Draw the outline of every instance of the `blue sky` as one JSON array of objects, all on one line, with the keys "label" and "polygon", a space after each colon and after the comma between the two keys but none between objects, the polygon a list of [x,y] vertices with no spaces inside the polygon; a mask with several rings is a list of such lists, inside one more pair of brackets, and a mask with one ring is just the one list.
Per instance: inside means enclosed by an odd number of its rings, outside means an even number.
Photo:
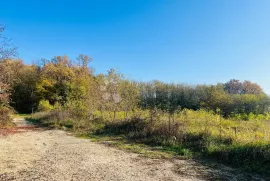
[{"label": "blue sky", "polygon": [[203,0],[192,0],[188,1],[180,0],[80,0],[73,1],[62,0],[10,0],[1,2],[0,23],[7,26],[5,35],[11,37],[18,48],[20,56],[26,63],[30,63],[41,58],[51,58],[56,55],[68,55],[72,60],[81,52],[94,58],[91,66],[95,68],[96,73],[106,72],[110,68],[118,69],[129,78],[141,81],[146,81],[156,79],[168,82],[196,84],[211,84],[219,82],[225,82],[233,78],[243,80],[249,80],[259,83],[267,93],[270,93],[270,84],[269,80],[270,74],[270,1],[266,0]]}]

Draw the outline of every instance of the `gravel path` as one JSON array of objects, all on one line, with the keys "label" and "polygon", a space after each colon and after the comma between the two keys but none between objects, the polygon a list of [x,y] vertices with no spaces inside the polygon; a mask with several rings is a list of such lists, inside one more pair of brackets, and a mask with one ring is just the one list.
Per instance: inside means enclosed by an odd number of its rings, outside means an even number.
[{"label": "gravel path", "polygon": [[[0,137],[0,181],[11,180],[58,180],[56,181],[86,180],[97,181],[95,180],[130,181],[137,180],[145,181],[151,180],[155,181],[162,180],[166,181],[179,180],[187,181],[192,180],[224,180],[222,179],[209,179],[202,177],[201,172],[206,172],[211,176],[215,175],[215,171],[192,161],[188,160],[181,160],[171,161],[159,159],[153,159],[142,157],[140,155],[123,151],[97,143],[92,142],[87,139],[81,139],[74,137],[63,131],[57,130],[39,130],[27,129],[25,131],[3,137]],[[227,180],[237,180],[231,177]],[[22,123],[18,123],[24,126],[26,126]]]},{"label": "gravel path", "polygon": [[70,180],[141,180],[193,180],[182,177],[173,171],[173,163],[168,161],[143,158],[138,156],[137,154],[129,153],[99,144],[90,141],[86,139],[79,139],[68,135],[65,132],[57,130],[51,130],[47,131],[34,131],[21,133],[6,137],[0,141],[0,180],[61,180],[65,181]]}]

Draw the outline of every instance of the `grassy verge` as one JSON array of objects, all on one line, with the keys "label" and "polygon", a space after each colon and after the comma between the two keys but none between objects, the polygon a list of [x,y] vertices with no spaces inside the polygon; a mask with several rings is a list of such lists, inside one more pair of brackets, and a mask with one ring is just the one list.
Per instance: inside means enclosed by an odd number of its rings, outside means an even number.
[{"label": "grassy verge", "polygon": [[31,114],[13,114],[12,117],[15,118],[30,118],[31,116]]},{"label": "grassy verge", "polygon": [[153,146],[155,145],[150,145],[137,141],[131,140],[124,135],[102,134],[79,134],[77,133],[76,137],[91,139],[91,141],[101,143],[106,145],[109,146],[118,148],[122,150],[129,151],[135,153],[141,154],[141,156],[149,157],[149,158],[170,159],[174,158],[183,159],[187,159],[192,158],[192,153],[187,150],[183,148],[176,146],[168,146],[170,145],[164,146],[159,145]]}]

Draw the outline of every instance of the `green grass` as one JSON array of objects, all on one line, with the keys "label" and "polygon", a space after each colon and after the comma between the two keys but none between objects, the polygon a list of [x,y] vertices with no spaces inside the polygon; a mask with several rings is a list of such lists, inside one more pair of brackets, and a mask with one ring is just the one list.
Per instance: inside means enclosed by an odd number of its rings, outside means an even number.
[{"label": "green grass", "polygon": [[12,118],[30,118],[31,116],[31,114],[12,114],[12,116],[11,114]]},{"label": "green grass", "polygon": [[101,143],[108,146],[115,147],[119,149],[139,154],[146,157],[153,158],[169,159],[176,158],[187,159],[192,157],[191,152],[190,152],[186,149],[175,146],[152,146],[145,144],[137,142],[133,142],[133,141],[128,139],[126,136],[122,135],[97,134],[96,134],[77,134],[76,136],[80,138],[91,139],[91,141]]}]

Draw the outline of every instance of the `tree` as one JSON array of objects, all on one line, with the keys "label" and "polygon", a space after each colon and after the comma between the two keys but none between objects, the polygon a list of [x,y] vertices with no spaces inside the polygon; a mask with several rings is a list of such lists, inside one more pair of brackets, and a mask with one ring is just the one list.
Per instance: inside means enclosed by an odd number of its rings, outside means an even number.
[{"label": "tree", "polygon": [[234,79],[233,79],[228,82],[224,84],[224,89],[230,94],[242,94],[243,92],[243,83],[241,81]]},{"label": "tree", "polygon": [[63,107],[68,100],[69,95],[71,91],[73,80],[76,76],[75,71],[72,67],[72,63],[71,62],[68,58],[67,56],[55,56],[51,61],[41,68],[40,74],[40,78],[37,84],[37,91],[42,99],[47,100],[53,105],[57,103],[61,104]]},{"label": "tree", "polygon": [[128,80],[124,80],[120,82],[120,87],[119,89],[120,95],[122,99],[121,106],[125,112],[125,118],[129,117],[128,116],[128,112],[130,111],[134,111],[137,106],[138,106],[139,98],[139,93],[138,84],[135,82],[133,82]]},{"label": "tree", "polygon": [[106,106],[107,110],[112,111],[113,111],[113,120],[116,120],[116,113],[121,109],[120,106],[123,99],[122,98],[120,94],[120,83],[123,78],[123,75],[117,72],[113,69],[110,69],[108,72],[107,76],[105,76],[105,88],[106,90],[103,95],[103,98],[106,102]]},{"label": "tree", "polygon": [[5,102],[5,104],[8,102],[9,98],[8,99],[10,88],[10,81],[12,80],[8,80],[10,76],[8,76],[9,72],[9,69],[8,71],[3,63],[3,61],[9,58],[15,57],[17,54],[16,50],[17,48],[13,46],[11,40],[7,38],[3,35],[3,33],[5,29],[6,28],[1,25],[0,26],[0,73],[1,71],[0,78],[0,96],[1,102]]},{"label": "tree", "polygon": [[9,108],[7,108],[10,101],[10,94],[11,88],[9,82],[7,75],[10,72],[6,71],[5,66],[2,65],[3,61],[9,58],[14,58],[17,54],[16,50],[17,48],[13,46],[13,45],[10,39],[6,38],[3,34],[3,33],[5,29],[6,28],[1,25],[0,26],[0,124],[3,123],[5,124],[6,122],[10,121],[9,112]]},{"label": "tree", "polygon": [[233,79],[228,82],[224,84],[224,89],[230,94],[263,94],[263,90],[262,89],[258,84],[254,83],[250,82],[252,81],[247,81],[247,80],[243,82],[240,81],[235,79]]},{"label": "tree", "polygon": [[146,83],[141,83],[140,87],[141,91],[141,95],[140,106],[144,109],[148,109],[150,113],[150,118],[151,122],[153,122],[153,118],[156,112],[157,106],[156,101],[157,96],[157,92],[156,88],[155,83],[154,81]]},{"label": "tree", "polygon": [[92,58],[87,55],[81,54],[77,57],[78,65],[80,67],[82,67],[87,68],[89,63],[92,61]]},{"label": "tree", "polygon": [[11,39],[8,38],[3,35],[3,33],[5,29],[5,27],[1,25],[0,26],[0,61],[10,58],[12,58],[16,57],[17,53],[17,48],[12,44]]},{"label": "tree", "polygon": [[207,87],[207,97],[205,97],[206,99],[202,101],[202,107],[210,110],[215,111],[218,109],[220,109],[222,113],[226,116],[230,114],[233,110],[234,108],[232,107],[233,103],[233,99],[232,96],[225,91],[222,84],[219,84],[215,86],[214,85]]},{"label": "tree", "polygon": [[9,100],[10,93],[10,89],[8,85],[0,82],[0,108],[4,106],[6,106],[9,104],[10,98]]},{"label": "tree", "polygon": [[261,94],[263,94],[263,90],[262,89],[258,84],[254,83],[253,83],[250,81],[244,81],[243,84],[243,93],[246,94],[258,94],[256,95]]}]

